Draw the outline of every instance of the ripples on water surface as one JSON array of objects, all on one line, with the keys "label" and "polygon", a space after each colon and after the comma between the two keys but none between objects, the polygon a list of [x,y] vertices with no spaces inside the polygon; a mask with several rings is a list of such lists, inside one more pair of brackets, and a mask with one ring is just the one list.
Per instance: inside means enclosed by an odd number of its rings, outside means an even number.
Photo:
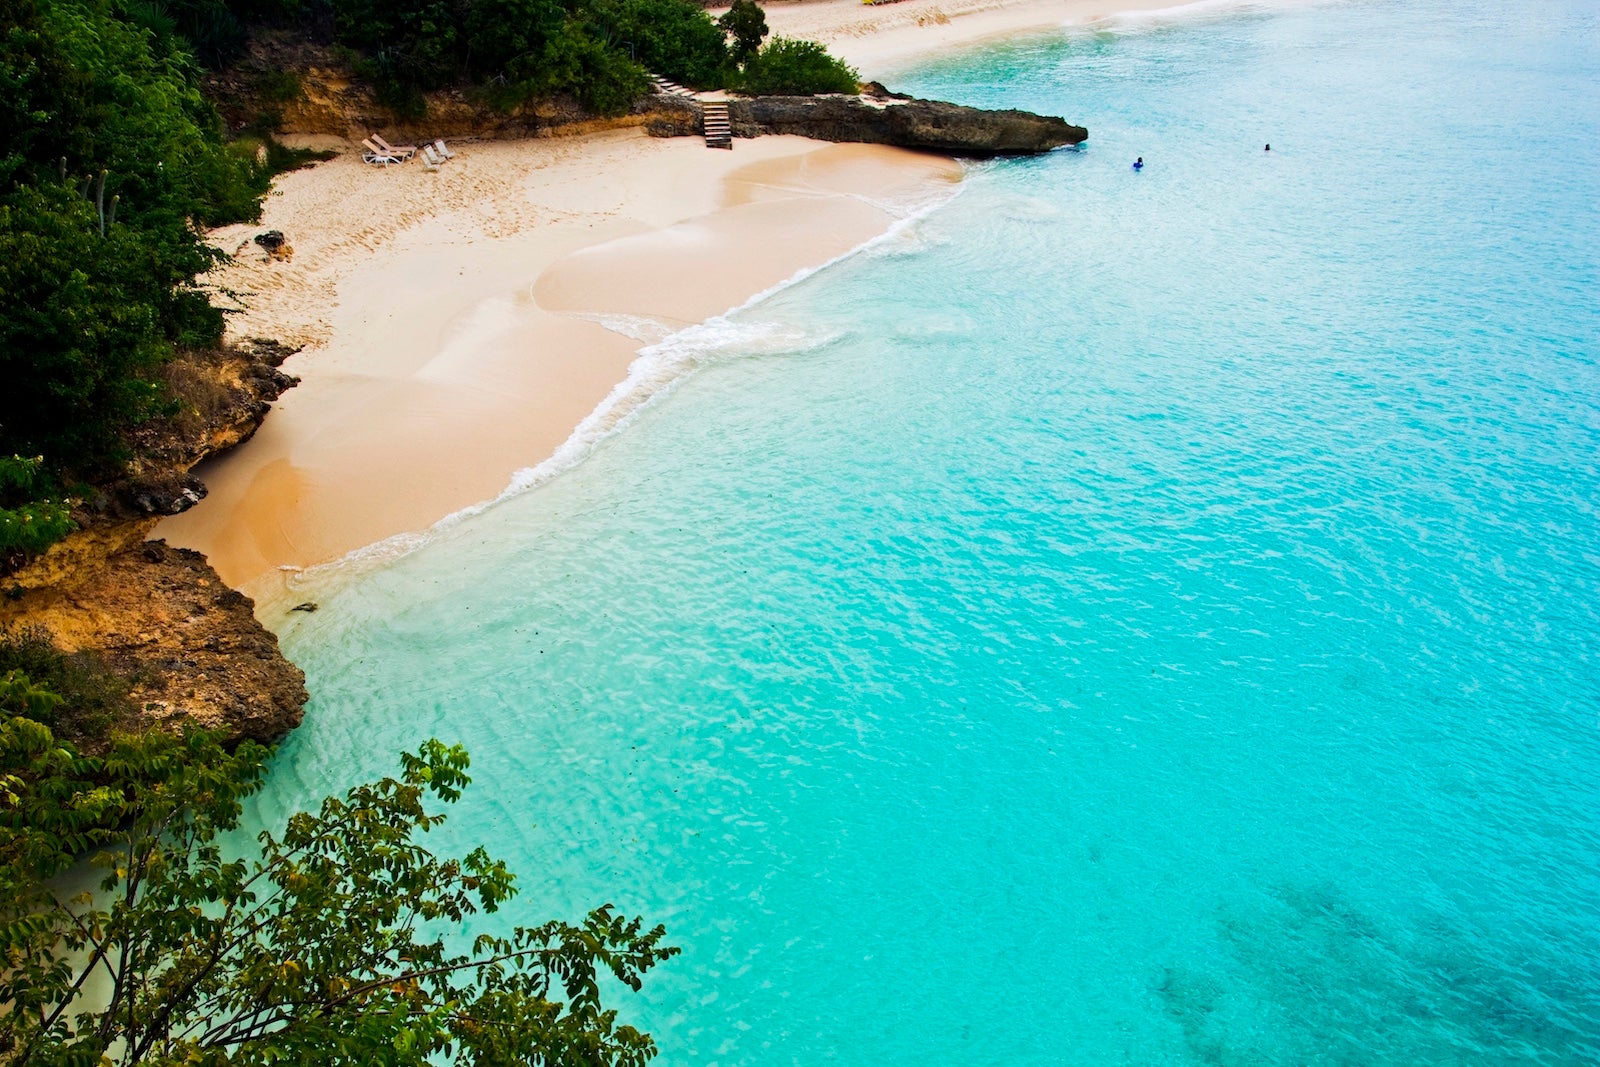
[{"label": "ripples on water surface", "polygon": [[606,899],[665,922],[686,953],[654,976],[629,1012],[661,1040],[664,1063],[1579,1064],[1600,1061],[1600,668],[1600,426],[1597,306],[1600,34],[1588,4],[1401,1],[1139,21],[950,60],[901,81],[922,94],[1063,113],[1091,127],[1091,148],[976,168],[963,195],[898,238],[740,314],[757,335],[795,337],[793,348],[707,351],[704,368],[567,475],[464,523],[418,554],[332,589],[284,635],[318,694],[306,724],[285,747],[263,810],[269,817],[394,764],[392,753],[433,734],[470,746],[477,783],[436,845],[490,843],[524,875],[530,915],[574,914]]}]

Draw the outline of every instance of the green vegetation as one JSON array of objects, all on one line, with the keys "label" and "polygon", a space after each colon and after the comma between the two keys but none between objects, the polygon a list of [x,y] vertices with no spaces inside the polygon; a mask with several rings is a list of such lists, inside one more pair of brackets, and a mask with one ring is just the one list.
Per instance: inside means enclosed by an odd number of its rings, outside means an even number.
[{"label": "green vegetation", "polygon": [[129,696],[129,682],[110,669],[99,657],[86,653],[67,654],[56,647],[46,631],[35,626],[0,630],[0,677],[20,679],[52,695],[44,705],[7,697],[7,691],[0,688],[0,719],[8,715],[24,715],[51,729],[53,733],[82,747],[102,744],[113,726],[131,721],[136,710]]},{"label": "green vegetation", "polygon": [[769,31],[762,9],[752,0],[733,0],[732,6],[717,20],[717,24],[731,39],[729,46],[729,55],[735,64],[742,66],[755,56]]},{"label": "green vegetation", "polygon": [[595,15],[612,29],[612,39],[629,51],[632,58],[645,68],[688,86],[703,89],[721,87],[728,62],[725,34],[699,5],[687,0],[595,0]]},{"label": "green vegetation", "polygon": [[41,457],[0,456],[0,560],[15,554],[28,555],[37,553],[69,532],[73,526],[67,502],[50,492]]},{"label": "green vegetation", "polygon": [[814,95],[826,93],[856,93],[859,88],[859,73],[833,56],[820,44],[775,36],[752,57],[728,87],[750,95]]},{"label": "green vegetation", "polygon": [[[646,971],[679,951],[661,944],[664,932],[600,907],[578,925],[554,921],[457,946],[437,931],[473,915],[512,905],[514,875],[479,848],[461,859],[438,860],[414,841],[444,821],[428,804],[454,802],[468,783],[466,753],[433,740],[404,758],[401,776],[356,787],[290,819],[282,834],[263,833],[244,857],[235,855],[242,802],[261,786],[266,750],[248,743],[227,754],[210,734],[115,736],[104,756],[85,757],[34,719],[13,713],[0,727],[0,1058],[18,1064],[244,1064],[287,1063],[643,1064],[655,1054],[654,1043],[601,1003],[604,975],[637,990]],[[40,710],[56,699],[20,673],[0,676],[0,699],[8,709]],[[95,892],[71,895],[69,870],[88,852],[103,874]]]},{"label": "green vegetation", "polygon": [[597,114],[619,114],[645,90],[645,69],[695,88],[736,88],[758,92],[776,91],[752,86],[779,85],[791,95],[855,90],[855,72],[830,56],[820,44],[779,40],[760,48],[767,31],[763,10],[752,0],[739,0],[717,21],[691,0],[400,0],[338,0],[335,40],[359,54],[358,70],[377,85],[384,100],[397,105],[420,101],[419,92],[451,85],[476,84],[501,107],[559,93],[569,93]]},{"label": "green vegetation", "polygon": [[188,55],[124,19],[107,3],[62,0],[0,0],[0,381],[0,456],[33,457],[0,473],[0,506],[19,520],[1,523],[0,551],[34,551],[65,530],[60,501],[47,488],[114,473],[125,454],[124,430],[164,408],[165,399],[149,376],[178,347],[216,344],[223,321],[197,281],[219,256],[201,240],[200,226],[256,217],[270,173],[253,158],[229,149],[214,111],[200,94]]}]

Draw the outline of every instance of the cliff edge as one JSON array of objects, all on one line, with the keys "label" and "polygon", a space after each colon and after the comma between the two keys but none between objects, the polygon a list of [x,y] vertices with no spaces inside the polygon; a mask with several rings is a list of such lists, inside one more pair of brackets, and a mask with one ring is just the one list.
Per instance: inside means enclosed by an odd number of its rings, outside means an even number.
[{"label": "cliff edge", "polygon": [[123,727],[175,726],[188,722],[224,731],[230,744],[242,740],[275,741],[299,723],[307,696],[302,672],[282,656],[276,637],[256,620],[249,598],[227,587],[199,553],[145,540],[161,516],[181,512],[204,498],[204,486],[187,471],[202,459],[247,440],[259,426],[274,399],[297,381],[277,368],[292,351],[270,341],[254,341],[210,352],[188,354],[164,368],[173,393],[184,401],[179,411],[138,429],[133,443],[137,451],[125,477],[96,489],[73,509],[79,530],[0,581],[0,628],[42,631],[59,650],[94,655],[128,683],[137,718]]}]

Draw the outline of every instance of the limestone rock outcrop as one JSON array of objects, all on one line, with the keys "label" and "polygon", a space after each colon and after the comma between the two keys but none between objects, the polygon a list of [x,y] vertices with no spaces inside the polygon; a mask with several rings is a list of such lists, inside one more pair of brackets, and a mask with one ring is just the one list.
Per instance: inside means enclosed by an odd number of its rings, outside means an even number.
[{"label": "limestone rock outcrop", "polygon": [[39,627],[65,652],[93,651],[128,681],[139,718],[132,726],[175,726],[188,721],[224,731],[229,740],[274,741],[298,724],[307,695],[302,672],[282,656],[275,636],[256,620],[250,599],[226,586],[200,553],[144,541],[160,517],[185,510],[204,497],[205,487],[188,470],[200,461],[253,436],[276,398],[297,381],[277,368],[293,350],[271,341],[255,340],[209,352],[188,353],[165,368],[173,394],[184,400],[178,411],[139,427],[132,442],[137,455],[123,478],[94,488],[73,510],[79,529],[0,581],[0,627]]},{"label": "limestone rock outcrop", "polygon": [[938,101],[915,99],[885,92],[858,96],[764,97],[731,100],[729,110],[736,135],[789,134],[836,142],[884,144],[973,158],[1040,153],[1086,140],[1087,130],[1057,117],[1016,110],[986,110]]},{"label": "limestone rock outcrop", "polygon": [[[230,744],[244,739],[272,743],[300,723],[307,696],[303,672],[282,656],[276,637],[256,620],[250,599],[226,586],[200,553],[143,540],[155,519],[86,530],[73,536],[74,552],[56,560],[55,580],[0,599],[0,624],[43,628],[57,646],[68,652],[91,651],[131,684],[130,696],[139,713],[136,727],[175,727],[188,722],[224,732]],[[72,566],[59,566],[68,557]]]}]

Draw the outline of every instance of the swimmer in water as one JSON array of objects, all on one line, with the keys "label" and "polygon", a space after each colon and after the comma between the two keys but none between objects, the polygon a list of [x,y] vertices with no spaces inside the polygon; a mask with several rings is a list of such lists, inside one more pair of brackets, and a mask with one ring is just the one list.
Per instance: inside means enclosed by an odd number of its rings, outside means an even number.
[{"label": "swimmer in water", "polygon": [[1142,170],[1144,164],[1143,163],[1142,157],[1138,157],[1132,166],[1135,171]]},{"label": "swimmer in water", "polygon": [[1264,151],[1269,152],[1271,151],[1270,143],[1265,145]]}]

